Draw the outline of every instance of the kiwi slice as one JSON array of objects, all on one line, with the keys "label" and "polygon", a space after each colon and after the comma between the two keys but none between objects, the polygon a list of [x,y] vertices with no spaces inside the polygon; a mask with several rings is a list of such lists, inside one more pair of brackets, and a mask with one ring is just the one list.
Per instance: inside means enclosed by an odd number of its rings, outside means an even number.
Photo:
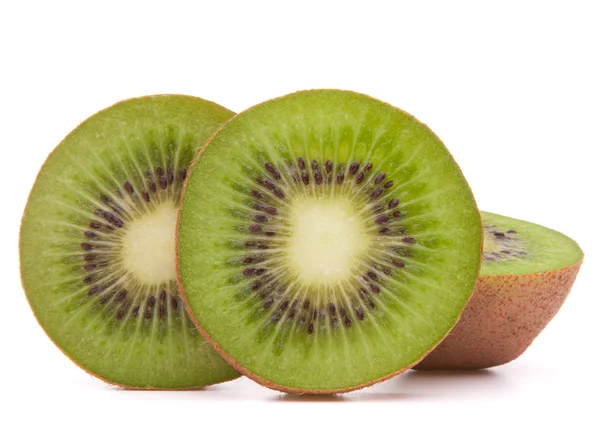
[{"label": "kiwi slice", "polygon": [[583,259],[583,254],[576,242],[561,233],[536,224],[495,214],[482,212],[485,232],[483,261],[480,277],[473,296],[456,326],[441,344],[418,365],[415,369],[480,369],[504,364],[520,356],[541,332],[562,306],[573,285]]},{"label": "kiwi slice", "polygon": [[39,322],[54,343],[81,368],[110,383],[139,388],[190,388],[229,380],[239,375],[214,350],[197,331],[187,315],[177,289],[175,255],[175,235],[177,206],[189,166],[206,139],[234,113],[221,106],[195,97],[172,95],[159,95],[123,101],[90,117],[69,134],[47,159],[40,171],[29,197],[22,220],[20,242],[21,275],[26,296]]},{"label": "kiwi slice", "polygon": [[446,335],[458,318],[475,285],[480,264],[482,239],[481,221],[469,186],[447,149],[426,126],[401,110],[364,95],[338,90],[311,90],[295,93],[254,106],[230,121],[205,146],[190,174],[182,200],[178,230],[178,254],[180,282],[190,310],[203,333],[236,369],[268,387],[288,392],[327,393],[348,391],[381,381],[415,364]]}]

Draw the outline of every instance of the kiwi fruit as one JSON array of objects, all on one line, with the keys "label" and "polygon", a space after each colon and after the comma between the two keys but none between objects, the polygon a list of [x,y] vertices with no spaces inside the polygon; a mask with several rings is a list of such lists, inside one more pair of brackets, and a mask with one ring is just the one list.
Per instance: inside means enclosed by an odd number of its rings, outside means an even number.
[{"label": "kiwi fruit", "polygon": [[583,253],[576,242],[559,232],[525,221],[490,213],[482,212],[484,227],[484,251],[482,268],[475,292],[456,326],[438,347],[414,368],[424,370],[478,369],[502,365],[515,359],[524,352],[560,309],[571,289],[582,263]]},{"label": "kiwi fruit", "polygon": [[428,127],[399,109],[365,95],[339,90],[312,90],[298,92],[256,105],[227,122],[209,141],[196,160],[185,186],[178,222],[177,256],[180,286],[190,313],[201,332],[236,369],[267,387],[293,393],[336,393],[357,389],[388,378],[411,367],[440,342],[456,322],[475,286],[480,266],[482,239],[481,219],[469,186],[447,149]]},{"label": "kiwi fruit", "polygon": [[26,296],[38,321],[50,338],[69,358],[86,371],[110,383],[136,388],[180,389],[197,387],[233,379],[240,375],[228,365],[197,331],[187,314],[177,289],[175,255],[175,233],[178,203],[188,169],[199,149],[216,129],[234,114],[217,104],[193,97],[174,95],[158,95],[127,100],[116,104],[94,115],[79,125],[50,155],[42,167],[32,188],[22,219],[20,239],[21,277]]}]

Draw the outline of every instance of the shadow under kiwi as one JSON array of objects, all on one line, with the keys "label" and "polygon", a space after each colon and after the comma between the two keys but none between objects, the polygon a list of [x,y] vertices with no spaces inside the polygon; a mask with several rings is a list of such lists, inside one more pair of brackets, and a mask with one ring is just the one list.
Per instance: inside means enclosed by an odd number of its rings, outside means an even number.
[{"label": "shadow under kiwi", "polygon": [[299,395],[282,393],[278,396],[270,398],[271,401],[294,402],[350,402],[373,401],[413,401],[437,399],[471,399],[480,397],[487,392],[494,395],[510,387],[504,375],[495,370],[484,369],[482,370],[458,371],[416,371],[410,370],[391,379],[373,386],[344,394],[324,395]]}]

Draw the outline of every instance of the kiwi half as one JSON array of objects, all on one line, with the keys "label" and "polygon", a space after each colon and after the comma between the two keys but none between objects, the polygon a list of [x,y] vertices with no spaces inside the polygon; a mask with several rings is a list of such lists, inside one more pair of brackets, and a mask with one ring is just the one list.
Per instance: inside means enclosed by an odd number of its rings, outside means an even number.
[{"label": "kiwi half", "polygon": [[296,393],[329,393],[349,391],[389,378],[415,364],[444,337],[457,320],[474,287],[480,264],[482,240],[481,221],[469,186],[445,146],[424,124],[394,107],[361,94],[336,90],[314,90],[295,93],[254,106],[227,123],[207,144],[192,169],[183,195],[178,228],[178,257],[181,288],[199,329],[235,368],[267,387]]},{"label": "kiwi half", "polygon": [[575,241],[556,231],[528,222],[494,214],[482,212],[485,232],[484,245],[484,258],[478,283],[473,296],[456,326],[440,345],[419,364],[415,369],[479,369],[502,365],[520,356],[541,332],[562,306],[573,285],[583,259],[583,253]]},{"label": "kiwi half", "polygon": [[195,97],[172,95],[160,95],[133,99],[121,102],[90,117],[69,134],[47,159],[40,171],[29,197],[22,220],[20,242],[21,277],[27,298],[39,322],[54,343],[81,368],[110,383],[139,388],[190,388],[229,380],[240,375],[223,360],[197,331],[187,315],[177,289],[175,255],[175,234],[177,206],[189,166],[206,139],[234,113],[221,106]]}]

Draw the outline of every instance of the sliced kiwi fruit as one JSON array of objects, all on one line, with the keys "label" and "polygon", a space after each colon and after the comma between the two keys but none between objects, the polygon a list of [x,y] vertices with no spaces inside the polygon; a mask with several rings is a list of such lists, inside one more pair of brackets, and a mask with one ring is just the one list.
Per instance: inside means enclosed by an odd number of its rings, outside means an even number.
[{"label": "sliced kiwi fruit", "polygon": [[108,382],[130,387],[172,389],[197,387],[232,379],[239,375],[218,354],[197,331],[188,316],[177,290],[175,255],[175,235],[177,206],[189,166],[200,148],[214,131],[234,114],[221,106],[195,97],[172,95],[159,95],[123,101],[90,117],[69,134],[47,159],[40,171],[29,197],[22,220],[20,240],[21,275],[25,293],[38,321],[54,343],[81,368]]},{"label": "sliced kiwi fruit", "polygon": [[456,326],[443,342],[415,368],[424,370],[479,369],[501,365],[516,359],[524,352],[560,309],[571,289],[583,260],[583,254],[577,243],[568,237],[554,230],[525,221],[490,213],[482,212],[485,233],[483,262],[480,277],[473,296]]},{"label": "sliced kiwi fruit", "polygon": [[299,92],[259,104],[236,116],[214,135],[199,156],[186,183],[178,225],[178,272],[188,308],[201,332],[234,367],[265,386],[294,393],[329,393],[349,391],[381,381],[412,366],[439,343],[456,322],[475,285],[480,266],[482,239],[481,219],[466,180],[443,144],[426,126],[401,110],[362,94],[336,90],[313,90]]}]

